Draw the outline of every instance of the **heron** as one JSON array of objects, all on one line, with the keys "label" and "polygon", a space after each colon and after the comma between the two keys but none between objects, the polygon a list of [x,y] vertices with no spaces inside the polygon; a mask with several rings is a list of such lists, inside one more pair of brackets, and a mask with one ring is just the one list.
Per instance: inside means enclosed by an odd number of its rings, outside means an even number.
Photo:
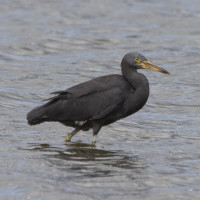
[{"label": "heron", "polygon": [[67,134],[65,138],[65,142],[70,142],[72,137],[81,130],[84,131],[93,130],[92,146],[96,144],[96,137],[102,127],[117,121],[139,111],[146,103],[149,96],[149,82],[145,76],[137,71],[139,69],[147,69],[157,71],[166,74],[170,74],[168,71],[151,63],[145,56],[137,52],[131,52],[124,56],[121,62],[121,68],[122,74],[112,74],[99,77],[93,79],[74,86],[64,90],[53,92],[53,97],[47,100],[47,102],[42,105],[37,107],[30,111],[27,115],[28,125],[35,125],[44,122],[59,122],[67,126],[75,128],[72,132]]}]

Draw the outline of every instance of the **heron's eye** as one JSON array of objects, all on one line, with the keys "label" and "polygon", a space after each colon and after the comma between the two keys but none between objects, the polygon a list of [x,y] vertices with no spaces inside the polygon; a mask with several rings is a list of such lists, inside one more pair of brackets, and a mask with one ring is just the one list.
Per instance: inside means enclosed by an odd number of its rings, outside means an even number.
[{"label": "heron's eye", "polygon": [[135,58],[136,63],[139,63],[137,64],[141,63],[141,59],[137,58]]}]

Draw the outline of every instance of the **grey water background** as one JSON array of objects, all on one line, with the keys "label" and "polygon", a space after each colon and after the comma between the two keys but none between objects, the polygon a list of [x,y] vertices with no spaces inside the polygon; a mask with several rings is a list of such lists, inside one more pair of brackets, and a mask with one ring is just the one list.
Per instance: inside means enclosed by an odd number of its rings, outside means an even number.
[{"label": "grey water background", "polygon": [[[70,199],[153,199],[200,199],[200,68],[200,0],[181,1],[131,0],[122,1],[118,0],[87,0],[83,1],[47,0],[40,1],[30,0],[1,0],[0,11],[0,179],[0,200],[24,199],[63,200]],[[115,73],[120,73],[120,63],[123,56],[130,51],[138,51],[145,55],[149,60],[171,72],[170,76],[155,72],[140,70],[149,78],[151,93],[146,106],[136,114],[103,128],[97,137],[97,145],[94,150],[90,145],[93,133],[80,132],[74,137],[71,143],[65,144],[64,139],[66,133],[73,130],[58,123],[46,123],[32,127],[28,126],[26,120],[26,113],[36,106],[40,105],[44,99],[50,97],[49,93],[58,90],[65,89],[71,86],[99,76]]]}]

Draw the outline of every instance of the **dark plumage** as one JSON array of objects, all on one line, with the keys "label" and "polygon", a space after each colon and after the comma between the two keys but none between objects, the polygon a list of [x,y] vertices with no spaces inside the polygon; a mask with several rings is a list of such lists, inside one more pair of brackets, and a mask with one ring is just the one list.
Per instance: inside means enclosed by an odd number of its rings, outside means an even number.
[{"label": "dark plumage", "polygon": [[35,108],[27,114],[27,120],[30,125],[35,125],[47,121],[56,121],[68,126],[75,127],[74,131],[66,136],[65,141],[70,141],[73,135],[74,135],[80,130],[86,131],[92,128],[93,130],[93,145],[96,141],[96,136],[101,128],[103,126],[107,125],[136,112],[144,106],[149,96],[149,84],[147,78],[142,74],[137,72],[137,69],[141,69],[145,68],[150,69],[164,73],[169,75],[169,72],[150,63],[145,57],[138,53],[135,52],[126,54],[122,60],[121,65],[122,71],[122,75],[118,75],[116,74],[99,77],[72,87],[63,91],[54,92],[55,96],[48,100],[48,102],[41,106]]}]

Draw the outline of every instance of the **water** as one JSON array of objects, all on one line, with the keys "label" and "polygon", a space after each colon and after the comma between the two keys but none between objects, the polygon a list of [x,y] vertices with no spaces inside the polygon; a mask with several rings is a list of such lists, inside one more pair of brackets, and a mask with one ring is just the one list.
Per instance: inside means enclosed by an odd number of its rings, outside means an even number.
[{"label": "water", "polygon": [[[199,0],[165,1],[133,1],[129,0],[123,1],[115,0],[103,1],[83,1],[79,0],[67,1],[2,0],[0,8],[0,151],[0,200],[23,199],[64,200],[69,199],[153,199],[199,199],[200,193],[200,156],[199,152],[200,142],[199,131],[200,117],[200,69],[199,65],[200,51],[200,30],[199,26],[200,14]],[[46,123],[32,127],[28,126],[26,120],[26,113],[36,106],[41,104],[42,99],[50,97],[49,93],[58,90],[64,89],[95,77],[113,73],[120,73],[120,62],[124,54],[133,51],[139,51],[155,63],[171,72],[170,76],[155,72],[141,71],[149,78],[151,93],[147,104],[141,111],[134,115],[103,128],[98,136],[96,150],[90,146],[92,134],[83,132],[77,134],[70,144],[64,144],[64,138],[66,133],[73,130],[57,123]]]}]

